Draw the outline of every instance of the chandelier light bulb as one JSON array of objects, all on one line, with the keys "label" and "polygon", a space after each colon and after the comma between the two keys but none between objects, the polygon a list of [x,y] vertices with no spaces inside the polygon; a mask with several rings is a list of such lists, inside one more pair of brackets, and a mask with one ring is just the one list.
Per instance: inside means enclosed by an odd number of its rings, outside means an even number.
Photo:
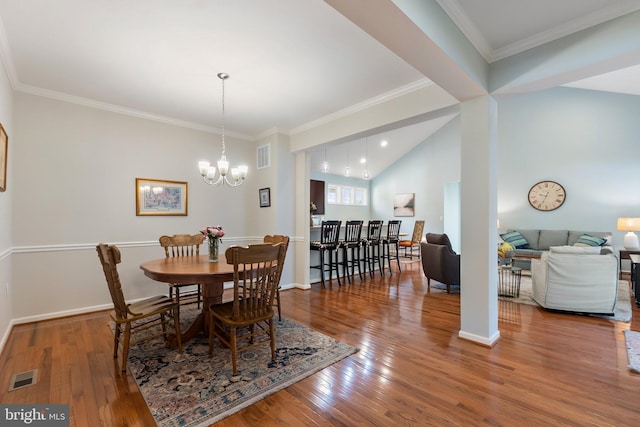
[{"label": "chandelier light bulb", "polygon": [[216,168],[212,166],[209,161],[199,161],[198,166],[199,172],[202,177],[204,182],[213,186],[227,185],[234,187],[243,184],[246,178],[249,166],[241,165],[231,168],[231,181],[228,177],[229,167],[229,162],[226,157],[225,150],[225,111],[224,84],[225,80],[229,78],[229,75],[225,73],[220,73],[217,75],[222,81],[222,138],[221,142],[222,148],[222,153],[220,158],[217,162],[217,168],[218,174],[216,179]]}]

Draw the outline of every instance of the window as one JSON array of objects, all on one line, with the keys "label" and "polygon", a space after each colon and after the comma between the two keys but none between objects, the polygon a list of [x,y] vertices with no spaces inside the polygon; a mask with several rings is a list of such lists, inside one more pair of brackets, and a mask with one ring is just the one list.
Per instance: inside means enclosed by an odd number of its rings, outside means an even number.
[{"label": "window", "polygon": [[346,205],[367,206],[367,189],[363,188],[347,186],[341,186],[329,184],[328,186],[327,199],[327,204],[342,205]]}]

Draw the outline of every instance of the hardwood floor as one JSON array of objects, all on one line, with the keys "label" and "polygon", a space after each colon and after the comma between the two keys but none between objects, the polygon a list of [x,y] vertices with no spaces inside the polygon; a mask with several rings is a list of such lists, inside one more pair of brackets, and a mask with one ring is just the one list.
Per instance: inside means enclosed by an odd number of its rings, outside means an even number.
[{"label": "hardwood floor", "polygon": [[[603,319],[547,312],[537,307],[500,301],[499,324],[502,339],[490,349],[459,338],[459,296],[435,289],[428,290],[419,263],[403,264],[403,273],[339,286],[334,282],[325,290],[315,283],[310,291],[290,290],[281,293],[284,316],[359,348],[359,352],[275,394],[222,421],[216,426],[373,426],[475,425],[510,426],[636,426],[640,421],[640,375],[628,372],[623,329],[640,330],[640,309],[634,308],[632,323],[613,322]],[[71,403],[71,426],[149,426],[155,424],[130,374],[120,375],[111,354],[112,338],[104,312],[15,326],[1,357],[0,403]],[[11,374],[35,368],[40,370],[39,384],[7,393]]]}]

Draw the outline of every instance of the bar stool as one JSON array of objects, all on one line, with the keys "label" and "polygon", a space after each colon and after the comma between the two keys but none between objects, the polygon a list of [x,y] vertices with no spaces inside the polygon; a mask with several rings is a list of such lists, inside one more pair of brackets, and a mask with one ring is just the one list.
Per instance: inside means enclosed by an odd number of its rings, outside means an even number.
[{"label": "bar stool", "polygon": [[363,239],[364,253],[364,259],[365,269],[368,265],[370,278],[373,278],[376,263],[380,269],[380,240],[383,223],[381,220],[369,220],[367,227],[367,237]]},{"label": "bar stool", "polygon": [[[361,236],[363,221],[347,221],[345,225],[345,238],[339,242],[339,246],[342,251],[342,255],[343,277],[346,276],[349,283],[351,283],[351,278],[355,273],[355,266],[357,266],[360,279],[362,281],[362,273],[360,263],[361,262],[360,255],[362,245]],[[351,249],[351,258],[349,258],[349,249]],[[349,266],[351,270],[349,273]]]},{"label": "bar stool", "polygon": [[[342,221],[323,221],[322,220],[320,234],[321,241],[312,241],[310,244],[310,250],[319,252],[320,259],[320,263],[314,266],[310,266],[310,268],[319,269],[321,274],[322,287],[326,289],[324,272],[329,270],[329,280],[332,280],[332,274],[335,269],[339,286],[341,285],[338,267],[338,252],[339,234]],[[325,263],[325,255],[329,254],[329,262]],[[335,252],[335,262],[333,258]]]},{"label": "bar stool", "polygon": [[[391,260],[396,259],[399,272],[401,272],[399,257],[399,236],[401,221],[397,220],[393,220],[388,222],[387,231],[387,236],[381,240],[382,251],[381,258],[382,258],[381,265],[381,270],[384,274],[384,270],[385,258],[389,268],[390,275],[392,274],[391,265]],[[391,254],[390,248],[393,244],[395,248],[395,255]]]}]

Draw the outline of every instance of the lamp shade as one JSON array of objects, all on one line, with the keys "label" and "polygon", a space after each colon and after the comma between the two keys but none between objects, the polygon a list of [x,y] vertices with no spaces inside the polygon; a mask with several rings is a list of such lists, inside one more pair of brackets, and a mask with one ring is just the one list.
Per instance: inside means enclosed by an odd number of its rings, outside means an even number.
[{"label": "lamp shade", "polygon": [[618,218],[617,226],[617,230],[622,231],[640,231],[640,218]]}]

